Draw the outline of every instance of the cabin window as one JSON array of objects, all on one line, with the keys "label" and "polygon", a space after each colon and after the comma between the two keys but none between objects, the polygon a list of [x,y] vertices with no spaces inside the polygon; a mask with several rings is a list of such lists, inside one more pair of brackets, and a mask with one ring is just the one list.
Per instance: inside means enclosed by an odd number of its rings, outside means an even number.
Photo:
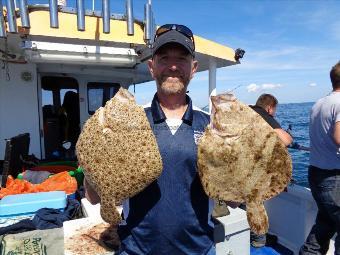
[{"label": "cabin window", "polygon": [[104,106],[106,102],[110,99],[116,94],[120,87],[121,86],[117,83],[107,83],[91,82],[87,84],[88,106],[88,114],[93,115],[96,110],[100,107]]},{"label": "cabin window", "polygon": [[50,90],[46,90],[42,88],[42,107],[44,107],[46,105],[53,105],[53,92]]}]

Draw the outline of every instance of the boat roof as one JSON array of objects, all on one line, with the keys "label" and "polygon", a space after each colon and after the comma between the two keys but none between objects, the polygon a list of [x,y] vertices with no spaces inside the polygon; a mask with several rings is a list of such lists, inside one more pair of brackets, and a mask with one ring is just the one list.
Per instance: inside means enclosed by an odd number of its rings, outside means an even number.
[{"label": "boat roof", "polygon": [[[17,16],[18,33],[7,33],[7,42],[18,41],[10,46],[15,47],[14,51],[22,51],[19,41],[24,40],[74,44],[81,45],[88,45],[108,47],[116,47],[134,49],[138,56],[138,64],[135,68],[136,72],[140,73],[140,78],[134,79],[134,83],[138,83],[152,80],[145,62],[151,55],[150,49],[144,40],[144,26],[143,22],[134,20],[134,35],[127,35],[127,23],[123,15],[119,16],[111,15],[110,24],[110,33],[104,33],[102,17],[94,12],[85,16],[85,31],[79,31],[77,28],[77,15],[73,8],[67,7],[58,11],[59,28],[50,28],[50,14],[48,8],[34,7],[29,8],[30,29],[21,27],[21,19]],[[235,60],[235,51],[231,48],[196,35],[194,36],[196,51],[196,58],[199,63],[198,71],[204,71],[209,70],[209,66],[211,62],[215,62],[217,68],[238,64],[240,62]],[[0,37],[0,47],[3,44]]]}]

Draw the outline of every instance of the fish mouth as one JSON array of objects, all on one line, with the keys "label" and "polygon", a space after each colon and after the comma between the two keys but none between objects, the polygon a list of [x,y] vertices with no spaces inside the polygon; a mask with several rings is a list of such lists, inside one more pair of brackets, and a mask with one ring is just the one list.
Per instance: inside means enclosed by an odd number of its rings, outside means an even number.
[{"label": "fish mouth", "polygon": [[232,102],[236,101],[236,97],[233,94],[229,93],[224,93],[226,94],[221,94],[216,96],[212,96],[210,97],[214,108],[220,107],[221,108],[225,108],[229,110]]}]

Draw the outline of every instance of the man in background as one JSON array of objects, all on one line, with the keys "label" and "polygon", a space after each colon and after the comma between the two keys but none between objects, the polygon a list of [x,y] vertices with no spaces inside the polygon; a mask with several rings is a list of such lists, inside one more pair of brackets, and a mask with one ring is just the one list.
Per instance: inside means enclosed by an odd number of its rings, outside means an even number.
[{"label": "man in background", "polygon": [[275,117],[278,101],[273,95],[269,94],[262,94],[257,100],[256,104],[254,106],[250,106],[253,110],[257,112],[274,130],[285,145],[287,146],[292,143],[293,140],[290,134],[283,129],[281,128],[280,124],[276,121],[274,117]]},{"label": "man in background", "polygon": [[[290,145],[293,140],[290,134],[281,128],[280,124],[276,121],[274,117],[276,113],[276,109],[277,107],[278,101],[273,95],[269,94],[262,94],[257,100],[256,105],[250,107],[260,115],[274,130],[285,145],[286,146]],[[257,248],[265,246],[266,242],[266,234],[260,235],[251,232],[251,245]]]},{"label": "man in background", "polygon": [[335,241],[335,254],[340,254],[340,61],[330,70],[330,78],[332,83],[333,91],[325,97],[318,100],[311,109],[309,132],[310,138],[310,165],[308,171],[308,178],[311,191],[318,207],[318,211],[314,226],[300,250],[300,255],[322,254],[326,254],[328,251],[330,240],[336,232],[337,234]]}]

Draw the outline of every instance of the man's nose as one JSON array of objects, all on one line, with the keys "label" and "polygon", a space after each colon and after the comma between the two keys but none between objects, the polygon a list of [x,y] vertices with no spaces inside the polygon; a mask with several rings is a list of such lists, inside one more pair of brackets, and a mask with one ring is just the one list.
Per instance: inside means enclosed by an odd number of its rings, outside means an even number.
[{"label": "man's nose", "polygon": [[168,63],[168,68],[172,71],[178,71],[179,69],[179,65],[178,61],[174,59],[175,60],[170,60]]},{"label": "man's nose", "polygon": [[175,63],[171,63],[169,66],[169,69],[172,71],[176,71],[178,68],[176,64]]}]

